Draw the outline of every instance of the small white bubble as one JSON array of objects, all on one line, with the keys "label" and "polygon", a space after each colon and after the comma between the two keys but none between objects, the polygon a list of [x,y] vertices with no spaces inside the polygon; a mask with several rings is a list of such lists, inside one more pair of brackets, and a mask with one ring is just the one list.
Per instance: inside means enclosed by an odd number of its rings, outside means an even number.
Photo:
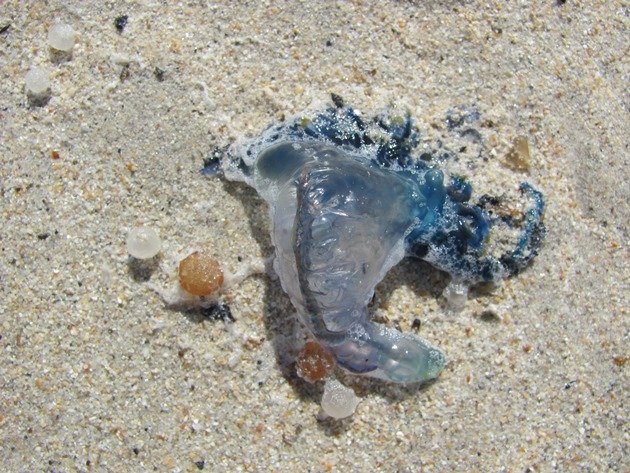
[{"label": "small white bubble", "polygon": [[32,67],[26,75],[25,81],[26,93],[31,96],[40,97],[47,95],[50,91],[50,80],[49,73],[44,69],[36,67]]},{"label": "small white bubble", "polygon": [[48,32],[48,42],[50,47],[57,50],[65,52],[69,52],[73,49],[75,42],[75,32],[71,26],[63,23],[55,23],[50,28]]},{"label": "small white bubble", "polygon": [[355,411],[359,401],[353,390],[344,386],[338,380],[330,379],[325,382],[324,392],[321,403],[321,407],[325,414],[336,419],[341,419],[352,415]]},{"label": "small white bubble", "polygon": [[458,312],[462,310],[465,306],[468,296],[468,286],[464,284],[452,281],[448,286],[444,289],[443,294],[447,301],[449,309],[453,311]]},{"label": "small white bubble", "polygon": [[161,248],[161,240],[157,232],[153,229],[149,227],[138,227],[131,230],[128,235],[126,242],[126,247],[129,254],[134,257],[140,259],[148,259],[152,258],[158,254]]}]

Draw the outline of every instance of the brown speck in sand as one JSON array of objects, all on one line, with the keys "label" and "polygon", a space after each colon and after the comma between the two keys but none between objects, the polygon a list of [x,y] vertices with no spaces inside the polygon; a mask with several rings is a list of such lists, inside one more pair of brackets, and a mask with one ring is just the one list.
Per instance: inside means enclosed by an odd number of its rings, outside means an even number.
[{"label": "brown speck in sand", "polygon": [[513,141],[513,145],[506,155],[504,161],[504,165],[510,169],[521,172],[529,173],[530,169],[530,155],[528,139],[523,136],[517,136]]}]

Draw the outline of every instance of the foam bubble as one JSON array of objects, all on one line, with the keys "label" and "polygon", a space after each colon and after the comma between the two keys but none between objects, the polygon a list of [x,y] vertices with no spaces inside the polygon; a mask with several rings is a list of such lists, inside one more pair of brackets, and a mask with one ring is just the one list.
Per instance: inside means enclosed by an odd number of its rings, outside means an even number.
[{"label": "foam bubble", "polygon": [[32,67],[26,75],[25,80],[26,93],[30,96],[38,98],[48,95],[50,91],[50,79],[48,71],[37,67]]},{"label": "foam bubble", "polygon": [[322,396],[321,406],[325,414],[336,419],[341,419],[352,415],[355,411],[359,401],[353,390],[344,386],[338,381],[334,379],[328,379],[325,384],[323,398]]},{"label": "foam bubble", "polygon": [[443,294],[447,301],[449,309],[453,311],[458,312],[462,310],[465,306],[468,296],[468,286],[465,284],[459,282],[451,281],[448,286],[444,289]]},{"label": "foam bubble", "polygon": [[55,23],[50,28],[48,32],[48,42],[51,48],[68,53],[73,49],[75,42],[75,30],[69,25],[61,23]]},{"label": "foam bubble", "polygon": [[126,242],[126,247],[129,254],[134,257],[140,259],[150,259],[157,255],[161,249],[161,240],[157,232],[153,228],[147,227],[138,227],[131,230],[128,235]]}]

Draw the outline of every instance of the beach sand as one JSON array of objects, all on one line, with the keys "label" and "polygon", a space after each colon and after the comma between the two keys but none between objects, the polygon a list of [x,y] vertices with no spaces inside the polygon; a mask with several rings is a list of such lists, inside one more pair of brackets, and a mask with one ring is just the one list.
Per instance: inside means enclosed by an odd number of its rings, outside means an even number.
[{"label": "beach sand", "polygon": [[[0,1],[0,183],[2,191],[0,241],[0,455],[3,472],[269,471],[396,472],[504,471],[508,472],[629,471],[629,386],[629,118],[628,3],[624,0],[264,2],[55,1],[31,2]],[[448,280],[426,265],[404,261],[377,288],[375,311],[381,319],[408,332],[415,317],[422,321],[418,334],[445,351],[450,363],[437,381],[421,388],[390,385],[338,374],[362,398],[354,417],[338,422],[318,416],[322,385],[310,385],[297,378],[291,363],[303,334],[278,280],[264,274],[249,278],[225,295],[235,321],[213,321],[199,312],[167,307],[158,291],[176,286],[178,261],[195,249],[213,254],[229,272],[272,254],[265,203],[248,187],[201,176],[203,161],[215,147],[255,134],[274,121],[300,113],[314,103],[327,103],[334,92],[368,116],[390,106],[407,109],[426,133],[443,129],[446,113],[459,106],[474,106],[481,111],[489,144],[486,160],[466,161],[475,193],[515,193],[519,181],[528,180],[545,194],[547,237],[539,255],[525,272],[490,291],[474,290],[462,313],[447,313],[441,292]],[[157,228],[164,243],[160,258],[144,266],[129,259],[124,245],[128,231],[139,224]],[[71,57],[52,57],[46,40],[49,27],[57,20],[72,26],[78,35]],[[25,75],[34,65],[50,72],[51,93],[45,105],[30,103],[25,92]],[[527,136],[530,149],[529,173],[507,168],[505,157],[515,136]],[[117,32],[115,18],[128,15],[127,25]]]}]

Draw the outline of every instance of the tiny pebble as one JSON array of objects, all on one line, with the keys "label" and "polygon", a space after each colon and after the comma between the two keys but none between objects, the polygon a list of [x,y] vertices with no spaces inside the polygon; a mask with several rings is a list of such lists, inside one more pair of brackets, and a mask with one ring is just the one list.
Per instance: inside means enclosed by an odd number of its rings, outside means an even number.
[{"label": "tiny pebble", "polygon": [[114,20],[114,25],[116,29],[119,33],[122,33],[127,24],[128,20],[128,15],[122,15],[118,17]]},{"label": "tiny pebble", "polygon": [[207,307],[202,308],[201,311],[202,315],[206,318],[213,321],[234,322],[235,320],[230,308],[227,304],[223,303],[219,303],[206,308]]},{"label": "tiny pebble", "polygon": [[71,26],[63,23],[55,23],[50,28],[48,32],[48,42],[50,47],[57,50],[65,52],[69,52],[73,49],[75,42],[75,32]]},{"label": "tiny pebble", "polygon": [[506,155],[504,162],[504,165],[509,168],[516,171],[528,173],[530,170],[530,154],[528,140],[525,136],[518,136],[514,138],[512,147]]},{"label": "tiny pebble", "polygon": [[25,79],[26,93],[31,96],[36,97],[46,96],[50,91],[50,80],[49,73],[44,69],[36,67],[32,67],[28,72]]},{"label": "tiny pebble", "polygon": [[153,229],[149,227],[136,227],[129,232],[126,242],[126,247],[129,254],[133,257],[140,259],[148,259],[152,258],[158,254],[161,248],[161,240],[157,232]]},{"label": "tiny pebble", "polygon": [[328,379],[325,384],[324,393],[322,397],[321,406],[325,414],[336,419],[341,419],[352,415],[355,411],[359,401],[353,390],[344,386],[338,381],[334,379]]}]

